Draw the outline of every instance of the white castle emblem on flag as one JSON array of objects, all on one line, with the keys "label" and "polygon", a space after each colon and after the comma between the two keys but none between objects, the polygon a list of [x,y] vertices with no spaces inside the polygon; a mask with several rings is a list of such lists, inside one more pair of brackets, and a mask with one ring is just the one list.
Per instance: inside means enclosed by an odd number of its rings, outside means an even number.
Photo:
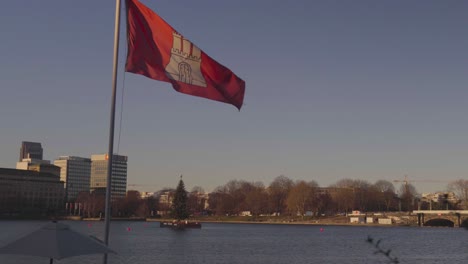
[{"label": "white castle emblem on flag", "polygon": [[173,31],[173,46],[171,50],[171,54],[170,61],[165,67],[166,75],[171,79],[193,85],[201,86],[206,88],[206,82],[201,72],[201,50],[188,40],[179,34]]}]

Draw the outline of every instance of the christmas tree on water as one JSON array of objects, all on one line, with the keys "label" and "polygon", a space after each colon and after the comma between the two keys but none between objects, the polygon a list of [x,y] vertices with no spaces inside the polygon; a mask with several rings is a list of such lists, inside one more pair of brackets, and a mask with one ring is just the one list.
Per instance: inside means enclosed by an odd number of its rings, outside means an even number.
[{"label": "christmas tree on water", "polygon": [[189,214],[187,208],[187,192],[186,192],[184,183],[182,179],[182,174],[178,185],[176,189],[173,201],[172,208],[173,217],[177,220],[183,220],[188,218]]}]

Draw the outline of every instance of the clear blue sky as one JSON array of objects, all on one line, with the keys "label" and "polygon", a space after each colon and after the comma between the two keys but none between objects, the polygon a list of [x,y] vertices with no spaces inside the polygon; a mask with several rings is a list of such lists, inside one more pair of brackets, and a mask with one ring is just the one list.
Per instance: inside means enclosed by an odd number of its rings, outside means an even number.
[{"label": "clear blue sky", "polygon": [[[120,153],[129,156],[128,183],[147,185],[146,191],[175,186],[181,173],[188,188],[198,184],[208,191],[233,179],[269,182],[281,173],[293,179],[315,180],[323,187],[345,177],[371,181],[402,179],[406,173],[411,180],[426,180],[467,178],[468,168],[468,1],[348,1],[204,0],[194,1],[164,0],[141,0],[175,28],[217,61],[231,69],[247,83],[244,106],[240,112],[230,105],[177,93],[168,84],[125,72],[125,91]],[[0,167],[15,167],[21,140],[42,142],[46,159],[52,160],[61,155],[89,156],[107,151],[111,88],[114,0],[46,1],[14,0],[3,3],[0,9],[0,88]],[[126,47],[123,26],[120,51],[118,113],[120,109]],[[419,192],[445,190],[446,183],[415,182]]]}]

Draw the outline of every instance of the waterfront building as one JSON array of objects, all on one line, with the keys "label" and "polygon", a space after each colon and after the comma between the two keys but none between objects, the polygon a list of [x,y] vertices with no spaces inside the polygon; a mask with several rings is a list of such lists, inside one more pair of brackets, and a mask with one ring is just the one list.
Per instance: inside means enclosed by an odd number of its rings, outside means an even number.
[{"label": "waterfront building", "polygon": [[[127,178],[127,165],[128,157],[114,154],[113,157],[111,180],[111,199],[114,200],[119,198],[123,198],[126,196]],[[90,186],[91,192],[101,193],[106,191],[107,184],[108,162],[108,155],[106,154],[91,155],[91,173]]]},{"label": "waterfront building", "polygon": [[91,159],[87,158],[72,156],[61,156],[53,163],[60,168],[60,180],[64,182],[65,186],[65,196],[67,202],[74,202],[78,196],[79,192],[90,192],[91,165]]},{"label": "waterfront building", "polygon": [[16,214],[20,213],[33,214],[42,214],[59,210],[63,207],[64,195],[64,184],[60,180],[59,176],[50,173],[27,170],[21,170],[5,168],[0,168],[0,214]]},{"label": "waterfront building", "polygon": [[158,201],[158,206],[159,210],[157,212],[158,215],[167,215],[171,210],[172,205],[174,200],[175,190],[173,189],[165,189],[157,192],[153,195]]},{"label": "waterfront building", "polygon": [[140,192],[140,195],[142,199],[145,199],[150,197],[154,197],[154,194],[156,193],[152,192]]},{"label": "waterfront building", "polygon": [[439,203],[448,202],[454,204],[458,202],[459,202],[459,200],[453,192],[436,192],[434,193],[423,193],[422,196],[422,201],[427,201],[427,202],[431,201],[432,202]]},{"label": "waterfront building", "polygon": [[28,170],[40,172],[54,174],[52,175],[60,176],[60,167],[54,165],[52,164],[38,163],[36,164],[31,164],[28,166]]},{"label": "waterfront building", "polygon": [[209,205],[209,195],[208,193],[196,192],[192,192],[188,194],[190,198],[194,197],[194,202],[196,202],[198,208],[202,210],[204,210],[208,209]]},{"label": "waterfront building", "polygon": [[26,158],[16,163],[16,169],[25,170],[29,170],[30,165],[35,164],[50,164],[50,161],[46,160],[33,159],[29,158]]},{"label": "waterfront building", "polygon": [[42,160],[43,158],[43,149],[41,145],[41,143],[35,142],[33,142],[23,141],[20,150],[20,155],[19,159],[20,163],[23,159],[29,159]]},{"label": "waterfront building", "polygon": [[21,162],[17,162],[16,165],[16,169],[21,170],[30,170],[40,172],[50,173],[56,175],[56,176],[60,176],[60,167],[58,167],[52,164],[50,164],[50,161],[46,160],[27,159],[23,159]]},{"label": "waterfront building", "polygon": [[31,142],[23,141],[21,146],[20,153],[20,157],[19,162],[16,163],[16,169],[23,170],[30,170],[40,172],[51,173],[58,176],[60,175],[60,168],[53,165],[47,160],[43,160],[43,149],[41,143],[35,142]]},{"label": "waterfront building", "polygon": [[173,202],[174,196],[175,191],[171,191],[173,190],[169,191],[165,191],[160,193],[159,196],[159,201],[160,205],[166,207],[170,208],[171,207]]}]

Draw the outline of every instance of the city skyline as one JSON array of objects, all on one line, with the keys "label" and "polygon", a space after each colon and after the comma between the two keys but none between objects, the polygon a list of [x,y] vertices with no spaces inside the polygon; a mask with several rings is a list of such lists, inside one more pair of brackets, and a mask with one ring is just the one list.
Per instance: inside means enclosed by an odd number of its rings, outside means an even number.
[{"label": "city skyline", "polygon": [[[83,176],[87,177],[87,188],[82,186],[77,189],[83,190],[87,189],[91,192],[95,191],[96,187],[101,188],[105,185],[107,174],[105,167],[107,167],[107,154],[91,154],[89,158],[73,156],[63,156],[53,159],[53,164],[61,168],[60,175],[61,180],[68,186],[68,172],[67,165],[69,161],[76,162],[72,166],[74,170],[79,170],[73,172],[72,181],[80,181],[80,183],[76,182],[75,184],[83,185]],[[173,186],[158,186],[150,184],[141,184],[127,183],[127,163],[128,157],[116,154],[114,154],[115,161],[113,170],[120,174],[118,171],[124,170],[124,175],[113,175],[113,179],[119,181],[117,183],[113,181],[113,186],[117,185],[120,190],[130,191],[135,190],[139,191],[143,194],[149,192],[157,192],[168,188],[173,189]],[[417,180],[409,179],[406,174],[403,179],[389,180],[394,186],[397,195],[400,191],[397,184],[410,184],[417,189],[417,183],[425,182],[425,180]],[[17,162],[16,169],[26,170],[30,170],[31,163],[31,159],[23,159],[23,162]],[[430,191],[426,192],[422,191],[417,192],[420,195],[451,191],[446,188],[441,187],[435,191]],[[33,159],[33,165],[39,165],[44,164],[50,166],[50,160],[43,160]],[[373,184],[382,179],[378,179],[373,182],[365,179],[353,178],[342,178],[337,180],[338,181],[347,179],[367,181],[369,184]],[[22,154],[25,143],[32,145],[41,146],[41,142],[35,142],[23,141],[21,147]],[[450,183],[453,181],[447,180],[428,180],[428,182],[439,183]],[[262,183],[267,187],[269,182],[242,180],[239,181],[245,181],[253,183],[258,182]],[[313,179],[294,179],[297,181],[312,181],[317,182]],[[72,198],[76,198],[79,191],[73,190]],[[96,185],[96,176],[92,177],[93,174],[97,175],[100,183]],[[201,187],[204,191],[204,186],[195,185],[191,187],[197,188]],[[89,161],[89,165],[85,166],[87,169],[83,168],[85,161]],[[102,167],[97,174],[96,173],[96,167]],[[326,186],[318,185],[323,188],[332,187],[331,185]],[[238,180],[239,179],[231,179],[227,181]],[[122,191],[118,195],[123,196]],[[224,184],[217,186],[218,188]],[[124,179],[124,184],[121,183]],[[209,190],[206,193],[213,191]],[[41,147],[41,154],[43,150]]]},{"label": "city skyline", "polygon": [[[468,37],[464,32],[468,22],[464,11],[468,6],[467,2],[411,1],[337,3],[332,1],[298,1],[291,3],[280,1],[231,2],[207,1],[189,3],[141,0],[145,4],[216,60],[231,69],[246,81],[245,105],[240,112],[231,106],[175,93],[168,84],[123,72],[125,57],[125,26],[122,20],[115,153],[129,156],[128,183],[133,184],[173,187],[182,173],[187,187],[202,186],[208,191],[231,180],[261,181],[267,184],[280,174],[295,180],[316,180],[320,186],[327,186],[343,178],[362,179],[372,183],[380,179],[391,181],[408,178],[420,181],[414,183],[420,193],[445,190],[446,184],[428,181],[467,179],[468,141],[467,103]],[[0,55],[3,59],[0,74],[3,95],[0,99],[0,119],[3,125],[0,140],[0,168],[14,168],[20,142],[28,140],[42,143],[45,158],[52,160],[63,155],[88,157],[93,153],[105,153],[107,149],[110,102],[114,3],[85,0],[74,3],[56,2],[43,3],[20,0],[6,3],[0,12],[0,29],[8,36],[0,45]],[[122,131],[118,135],[123,84],[125,83]]]}]

